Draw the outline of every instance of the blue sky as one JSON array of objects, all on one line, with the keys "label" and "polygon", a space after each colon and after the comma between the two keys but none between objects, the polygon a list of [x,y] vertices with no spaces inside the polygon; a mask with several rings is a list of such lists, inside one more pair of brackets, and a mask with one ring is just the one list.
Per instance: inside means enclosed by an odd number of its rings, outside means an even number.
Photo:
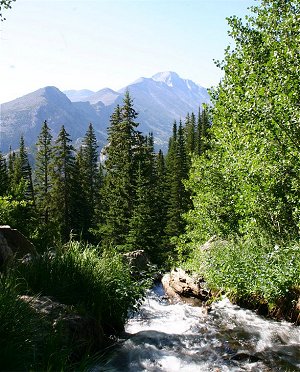
[{"label": "blue sky", "polygon": [[213,59],[222,59],[225,47],[230,44],[226,17],[233,15],[244,17],[248,7],[258,3],[254,0],[76,0],[16,0],[11,10],[5,11],[6,21],[0,24],[0,102],[3,103],[48,85],[53,85],[62,90],[87,88],[95,91],[107,87],[118,90],[142,76],[149,77],[160,71],[176,71],[181,77],[190,79],[203,86],[208,87],[217,84],[221,77],[221,72],[214,64]]}]

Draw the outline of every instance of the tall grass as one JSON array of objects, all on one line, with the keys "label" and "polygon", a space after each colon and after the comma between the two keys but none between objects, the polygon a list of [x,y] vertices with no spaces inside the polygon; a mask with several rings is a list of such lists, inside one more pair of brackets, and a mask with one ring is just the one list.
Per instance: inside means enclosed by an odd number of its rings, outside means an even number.
[{"label": "tall grass", "polygon": [[124,263],[121,255],[110,253],[104,253],[100,255],[96,247],[76,242],[71,242],[59,247],[54,251],[49,251],[26,262],[21,262],[0,275],[0,370],[14,371],[35,370],[63,370],[75,368],[80,368],[81,362],[73,358],[78,356],[76,350],[80,350],[80,357],[89,352],[94,340],[88,340],[82,353],[82,340],[75,340],[69,337],[61,327],[53,329],[52,323],[54,319],[36,312],[29,303],[22,301],[20,295],[25,294],[36,296],[42,295],[51,296],[57,301],[69,305],[75,312],[94,320],[97,331],[102,329],[109,333],[122,330],[129,310],[135,309],[144,292],[144,285],[133,280],[128,266]]},{"label": "tall grass", "polygon": [[54,333],[50,324],[48,323],[32,309],[28,303],[26,303],[19,298],[14,280],[10,277],[5,277],[2,275],[0,279],[0,369],[3,371],[45,370],[52,368],[61,370],[66,366],[68,351],[62,341],[59,334]]},{"label": "tall grass", "polygon": [[39,293],[43,295],[53,296],[57,300],[65,304],[74,305],[81,313],[94,317],[106,330],[115,331],[122,329],[128,310],[133,309],[142,295],[144,287],[132,280],[129,269],[123,262],[121,255],[112,253],[104,253],[100,255],[96,247],[81,243],[72,241],[53,252],[49,251],[25,264],[20,265],[18,269],[18,276],[23,278],[28,293],[34,294]]},{"label": "tall grass", "polygon": [[222,290],[239,299],[248,298],[252,296],[260,298],[268,302],[271,306],[284,297],[295,288],[300,286],[300,247],[298,243],[280,244],[273,244],[269,241],[263,239],[245,238],[241,238],[225,243],[213,245],[210,250],[202,251],[199,249],[195,250],[186,263],[186,267],[203,274],[209,285],[213,288]]}]

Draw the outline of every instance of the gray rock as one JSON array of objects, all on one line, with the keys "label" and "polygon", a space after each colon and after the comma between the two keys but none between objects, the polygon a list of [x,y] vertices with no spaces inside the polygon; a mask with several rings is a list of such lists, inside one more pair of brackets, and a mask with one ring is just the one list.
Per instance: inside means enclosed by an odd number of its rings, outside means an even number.
[{"label": "gray rock", "polygon": [[174,301],[189,298],[191,297],[200,300],[200,302],[206,302],[211,296],[210,290],[206,287],[206,283],[201,278],[197,278],[190,275],[182,269],[178,268],[179,269],[172,270],[170,274],[165,274],[162,279],[162,283],[167,295]]},{"label": "gray rock", "polygon": [[33,296],[24,295],[19,297],[22,301],[26,302],[39,314],[47,321],[51,323],[53,328],[57,332],[61,332],[62,336],[70,343],[74,345],[72,359],[78,359],[88,351],[93,350],[100,350],[105,344],[105,338],[103,330],[99,322],[97,322],[94,318],[80,315],[74,311],[73,307],[55,301],[52,297],[46,296],[35,297]]},{"label": "gray rock", "polygon": [[133,271],[138,272],[144,271],[147,270],[148,266],[149,266],[150,262],[144,250],[137,250],[132,252],[126,253],[123,255],[125,262],[127,262]]},{"label": "gray rock", "polygon": [[14,229],[7,225],[0,225],[0,266],[2,265],[14,257],[19,258],[23,257],[29,253],[33,255],[37,254],[35,248],[31,242],[21,233],[18,230]]}]

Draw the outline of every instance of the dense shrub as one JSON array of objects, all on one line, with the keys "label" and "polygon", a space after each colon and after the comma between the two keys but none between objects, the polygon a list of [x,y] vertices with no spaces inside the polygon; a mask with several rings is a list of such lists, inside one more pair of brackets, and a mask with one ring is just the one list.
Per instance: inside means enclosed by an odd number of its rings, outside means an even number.
[{"label": "dense shrub", "polygon": [[206,280],[212,288],[219,289],[239,299],[252,297],[256,297],[264,299],[271,305],[286,295],[295,287],[300,286],[300,263],[299,244],[291,243],[287,245],[281,244],[274,244],[264,239],[255,239],[253,238],[232,240],[231,242],[213,245],[211,249],[205,251],[195,250],[193,254],[186,264],[187,267],[196,271],[204,274]]}]

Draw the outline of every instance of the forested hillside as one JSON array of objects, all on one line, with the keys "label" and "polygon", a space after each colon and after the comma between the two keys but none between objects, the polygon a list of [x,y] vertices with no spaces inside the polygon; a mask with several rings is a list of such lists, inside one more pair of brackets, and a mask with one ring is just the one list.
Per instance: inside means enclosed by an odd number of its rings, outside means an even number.
[{"label": "forested hillside", "polygon": [[173,133],[166,156],[160,151],[155,154],[152,134],[144,135],[138,129],[138,116],[134,108],[132,99],[127,91],[122,105],[116,107],[111,117],[108,132],[108,143],[102,151],[103,163],[99,159],[99,150],[92,123],[88,127],[82,145],[77,151],[73,146],[70,136],[62,125],[57,139],[53,141],[51,131],[46,120],[36,141],[35,168],[31,169],[23,137],[20,140],[20,150],[16,152],[11,151],[8,160],[1,156],[1,192],[0,223],[9,224],[18,229],[32,240],[41,252],[59,242],[65,244],[70,238],[95,243],[106,249],[127,252],[143,248],[155,262],[160,263],[173,257],[175,247],[170,238],[177,236],[184,231],[184,222],[181,215],[191,207],[189,193],[185,190],[182,180],[187,179],[191,161],[191,154],[200,154],[204,151],[209,123],[206,109],[196,114],[188,114],[185,123],[173,123]]}]

